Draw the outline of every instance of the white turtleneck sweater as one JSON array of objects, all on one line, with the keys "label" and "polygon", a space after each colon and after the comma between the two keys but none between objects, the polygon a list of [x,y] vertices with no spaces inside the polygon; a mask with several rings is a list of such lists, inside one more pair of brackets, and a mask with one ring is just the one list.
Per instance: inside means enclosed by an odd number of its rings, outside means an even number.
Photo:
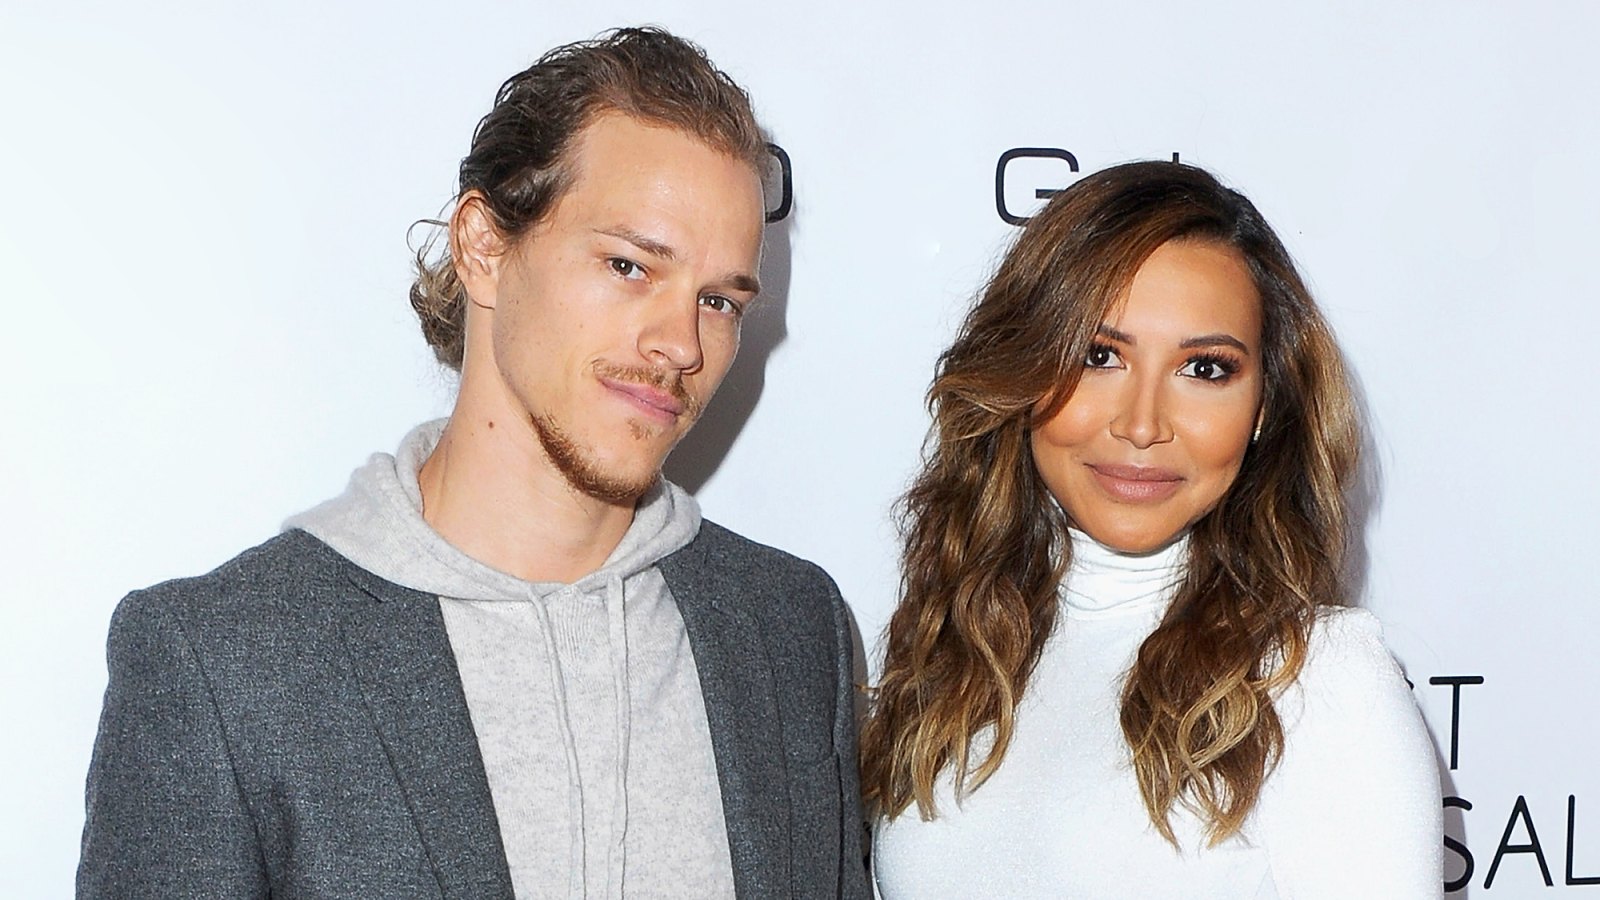
[{"label": "white turtleneck sweater", "polygon": [[[1306,663],[1298,680],[1277,702],[1285,727],[1285,749],[1241,835],[1206,849],[1200,822],[1186,811],[1174,812],[1173,822],[1182,850],[1174,849],[1150,825],[1119,724],[1120,693],[1138,647],[1157,625],[1183,572],[1187,539],[1150,555],[1119,554],[1073,531],[1071,568],[1061,590],[1061,614],[1019,707],[1015,735],[1002,765],[986,783],[957,803],[948,768],[936,784],[937,816],[921,821],[915,806],[876,827],[874,861],[877,886],[884,900],[991,897],[1099,900],[1194,898],[1225,900],[1413,900],[1442,897],[1442,826],[1436,751],[1405,681],[1383,644],[1378,622],[1365,610],[1327,609],[1314,626]],[[975,742],[974,761],[987,751],[988,732]]]}]

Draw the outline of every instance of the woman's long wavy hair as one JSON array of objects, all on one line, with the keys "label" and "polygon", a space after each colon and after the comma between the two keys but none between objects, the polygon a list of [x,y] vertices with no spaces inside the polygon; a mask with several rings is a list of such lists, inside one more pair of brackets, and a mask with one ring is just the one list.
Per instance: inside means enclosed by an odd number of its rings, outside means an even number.
[{"label": "woman's long wavy hair", "polygon": [[1062,408],[1078,382],[1097,330],[1122,300],[1138,268],[1160,245],[1176,240],[1211,242],[1233,248],[1247,263],[1262,305],[1263,425],[1226,496],[1192,528],[1184,579],[1162,621],[1141,646],[1122,690],[1121,725],[1150,821],[1169,842],[1177,842],[1171,823],[1175,805],[1198,815],[1212,845],[1240,831],[1283,747],[1283,727],[1273,700],[1300,672],[1317,606],[1341,602],[1347,483],[1355,471],[1359,423],[1338,347],[1283,245],[1250,201],[1198,168],[1164,161],[1124,164],[1086,177],[1059,194],[1026,225],[940,361],[928,400],[934,421],[921,472],[902,501],[903,571],[900,602],[889,624],[884,670],[862,737],[864,794],[880,814],[895,818],[914,802],[923,818],[935,816],[934,781],[948,766],[958,797],[980,787],[1000,766],[1014,733],[1017,706],[1057,619],[1059,582],[1071,560],[1064,515],[1040,478],[1030,452],[1030,429]]}]

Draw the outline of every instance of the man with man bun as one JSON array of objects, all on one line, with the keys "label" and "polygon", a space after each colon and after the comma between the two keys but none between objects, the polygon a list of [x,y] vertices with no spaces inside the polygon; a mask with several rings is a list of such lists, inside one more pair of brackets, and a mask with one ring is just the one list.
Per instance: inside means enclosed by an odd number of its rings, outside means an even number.
[{"label": "man with man bun", "polygon": [[691,44],[658,29],[625,29],[553,50],[505,84],[474,135],[439,259],[422,254],[411,299],[438,359],[461,374],[450,418],[413,429],[394,454],[375,454],[340,496],[289,520],[281,534],[207,574],[131,593],[114,614],[108,645],[110,679],[89,775],[79,897],[865,897],[849,625],[837,588],[820,568],[702,521],[695,499],[660,475],[662,462],[709,402],[737,352],[741,318],[758,298],[766,147],[745,93]]}]

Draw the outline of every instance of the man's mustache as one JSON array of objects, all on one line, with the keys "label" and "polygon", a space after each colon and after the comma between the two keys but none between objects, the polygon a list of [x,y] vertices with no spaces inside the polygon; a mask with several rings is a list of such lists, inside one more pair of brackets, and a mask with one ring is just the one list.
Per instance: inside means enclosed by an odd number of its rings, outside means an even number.
[{"label": "man's mustache", "polygon": [[702,405],[698,399],[689,394],[684,386],[682,376],[678,372],[647,366],[628,366],[596,362],[594,366],[595,373],[598,377],[644,385],[667,392],[682,405],[689,421],[697,421],[702,411]]}]

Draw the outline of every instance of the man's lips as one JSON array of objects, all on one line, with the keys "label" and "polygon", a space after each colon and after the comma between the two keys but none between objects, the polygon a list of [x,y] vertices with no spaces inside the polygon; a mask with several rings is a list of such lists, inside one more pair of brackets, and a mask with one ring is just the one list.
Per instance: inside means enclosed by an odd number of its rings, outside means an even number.
[{"label": "man's lips", "polygon": [[1087,464],[1101,488],[1114,498],[1127,502],[1152,502],[1166,499],[1178,490],[1184,479],[1178,472],[1162,468],[1113,464]]},{"label": "man's lips", "polygon": [[686,404],[671,392],[650,385],[613,378],[600,378],[603,386],[630,401],[646,415],[664,422],[675,421],[685,410]]}]

